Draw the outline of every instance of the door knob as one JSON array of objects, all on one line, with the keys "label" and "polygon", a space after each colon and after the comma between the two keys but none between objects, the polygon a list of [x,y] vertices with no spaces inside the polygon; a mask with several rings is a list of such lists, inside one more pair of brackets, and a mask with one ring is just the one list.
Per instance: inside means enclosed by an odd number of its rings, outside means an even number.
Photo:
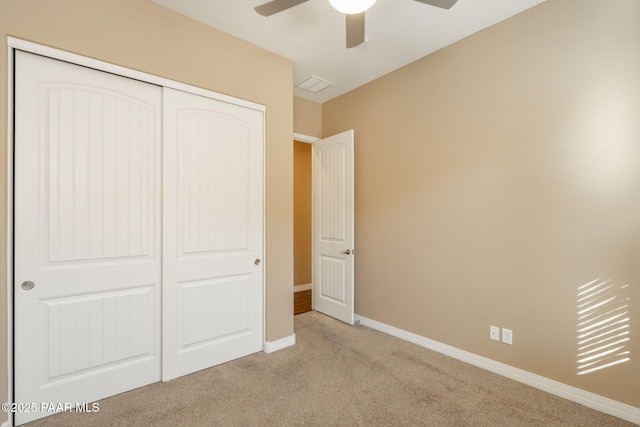
[{"label": "door knob", "polygon": [[24,281],[21,285],[22,289],[26,290],[30,290],[34,288],[35,286],[34,282],[30,281]]},{"label": "door knob", "polygon": [[347,255],[350,255],[351,254],[351,250],[350,249],[346,249],[346,250],[341,253],[343,253]]},{"label": "door knob", "polygon": [[258,259],[255,259],[254,263],[256,266],[260,264],[261,260],[260,262],[260,259],[256,258]]}]

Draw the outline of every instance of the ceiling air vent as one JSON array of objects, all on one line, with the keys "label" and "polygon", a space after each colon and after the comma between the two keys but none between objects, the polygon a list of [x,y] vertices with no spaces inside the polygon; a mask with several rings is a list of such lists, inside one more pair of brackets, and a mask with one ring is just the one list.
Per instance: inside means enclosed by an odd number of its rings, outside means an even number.
[{"label": "ceiling air vent", "polygon": [[331,86],[333,84],[330,82],[322,79],[315,76],[311,76],[311,77],[304,81],[295,86],[296,87],[313,93],[317,93]]}]

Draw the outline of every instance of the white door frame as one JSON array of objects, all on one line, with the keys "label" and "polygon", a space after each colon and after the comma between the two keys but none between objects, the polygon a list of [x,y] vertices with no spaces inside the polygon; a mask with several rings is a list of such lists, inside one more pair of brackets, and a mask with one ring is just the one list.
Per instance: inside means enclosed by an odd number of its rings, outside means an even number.
[{"label": "white door frame", "polygon": [[[311,285],[310,289],[312,290],[314,285],[313,281],[315,266],[314,268],[315,258],[315,247],[314,243],[315,237],[315,227],[313,227],[313,211],[311,217],[311,225],[312,223],[311,238],[312,247],[311,254],[312,258],[311,267]],[[314,143],[322,138],[305,135],[293,132],[293,140],[305,143],[311,144],[312,152],[312,159],[313,157]],[[312,185],[311,194],[312,200],[313,202],[313,194],[314,190]],[[297,292],[296,289],[297,285],[293,287],[293,293]],[[312,297],[312,310],[314,307],[314,300]],[[303,288],[303,290],[308,290],[307,288]],[[302,287],[303,285],[299,285]]]},{"label": "white door frame", "polygon": [[[6,274],[7,286],[7,358],[8,402],[14,402],[13,387],[13,267],[13,164],[13,141],[14,137],[13,126],[13,112],[14,108],[13,97],[14,63],[13,56],[15,50],[20,50],[60,60],[114,74],[135,79],[163,87],[167,87],[194,94],[199,95],[249,108],[266,114],[266,106],[175,81],[91,58],[12,37],[7,37],[8,54],[7,85],[8,102],[7,151],[7,216],[7,260],[7,270]],[[262,335],[263,349],[266,345],[266,295],[265,282],[267,265],[266,240],[266,211],[263,203],[263,251],[265,264],[262,281],[263,327]],[[266,202],[266,154],[263,159],[263,193]],[[13,425],[13,414],[9,411],[7,425]],[[266,133],[263,137],[264,149],[266,153]]]},{"label": "white door frame", "polygon": [[297,141],[312,144],[317,141],[321,139],[321,138],[295,133],[293,134],[293,139]]}]

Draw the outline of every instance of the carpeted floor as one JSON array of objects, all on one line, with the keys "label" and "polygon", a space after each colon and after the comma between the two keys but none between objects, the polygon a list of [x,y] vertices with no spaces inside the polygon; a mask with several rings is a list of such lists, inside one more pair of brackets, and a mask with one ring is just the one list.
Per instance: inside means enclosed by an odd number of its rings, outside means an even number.
[{"label": "carpeted floor", "polygon": [[362,326],[349,326],[315,312],[308,312],[295,317],[297,345],[268,355],[259,353],[165,383],[158,383],[100,401],[98,413],[62,413],[27,425],[31,427],[44,426],[300,426],[592,426],[632,426],[625,421],[609,416]]}]

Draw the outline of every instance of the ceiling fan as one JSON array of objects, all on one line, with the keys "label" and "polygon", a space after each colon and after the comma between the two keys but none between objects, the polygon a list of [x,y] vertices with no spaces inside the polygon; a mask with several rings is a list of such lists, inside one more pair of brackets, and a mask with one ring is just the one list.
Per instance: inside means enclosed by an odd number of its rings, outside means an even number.
[{"label": "ceiling fan", "polygon": [[[346,47],[351,48],[359,45],[365,41],[365,21],[364,12],[372,6],[376,0],[329,0],[329,3],[337,10],[345,14],[346,20]],[[288,9],[308,1],[309,0],[274,0],[255,7],[255,11],[262,16],[269,16]],[[458,0],[414,0],[421,3],[445,9],[450,9]]]}]

